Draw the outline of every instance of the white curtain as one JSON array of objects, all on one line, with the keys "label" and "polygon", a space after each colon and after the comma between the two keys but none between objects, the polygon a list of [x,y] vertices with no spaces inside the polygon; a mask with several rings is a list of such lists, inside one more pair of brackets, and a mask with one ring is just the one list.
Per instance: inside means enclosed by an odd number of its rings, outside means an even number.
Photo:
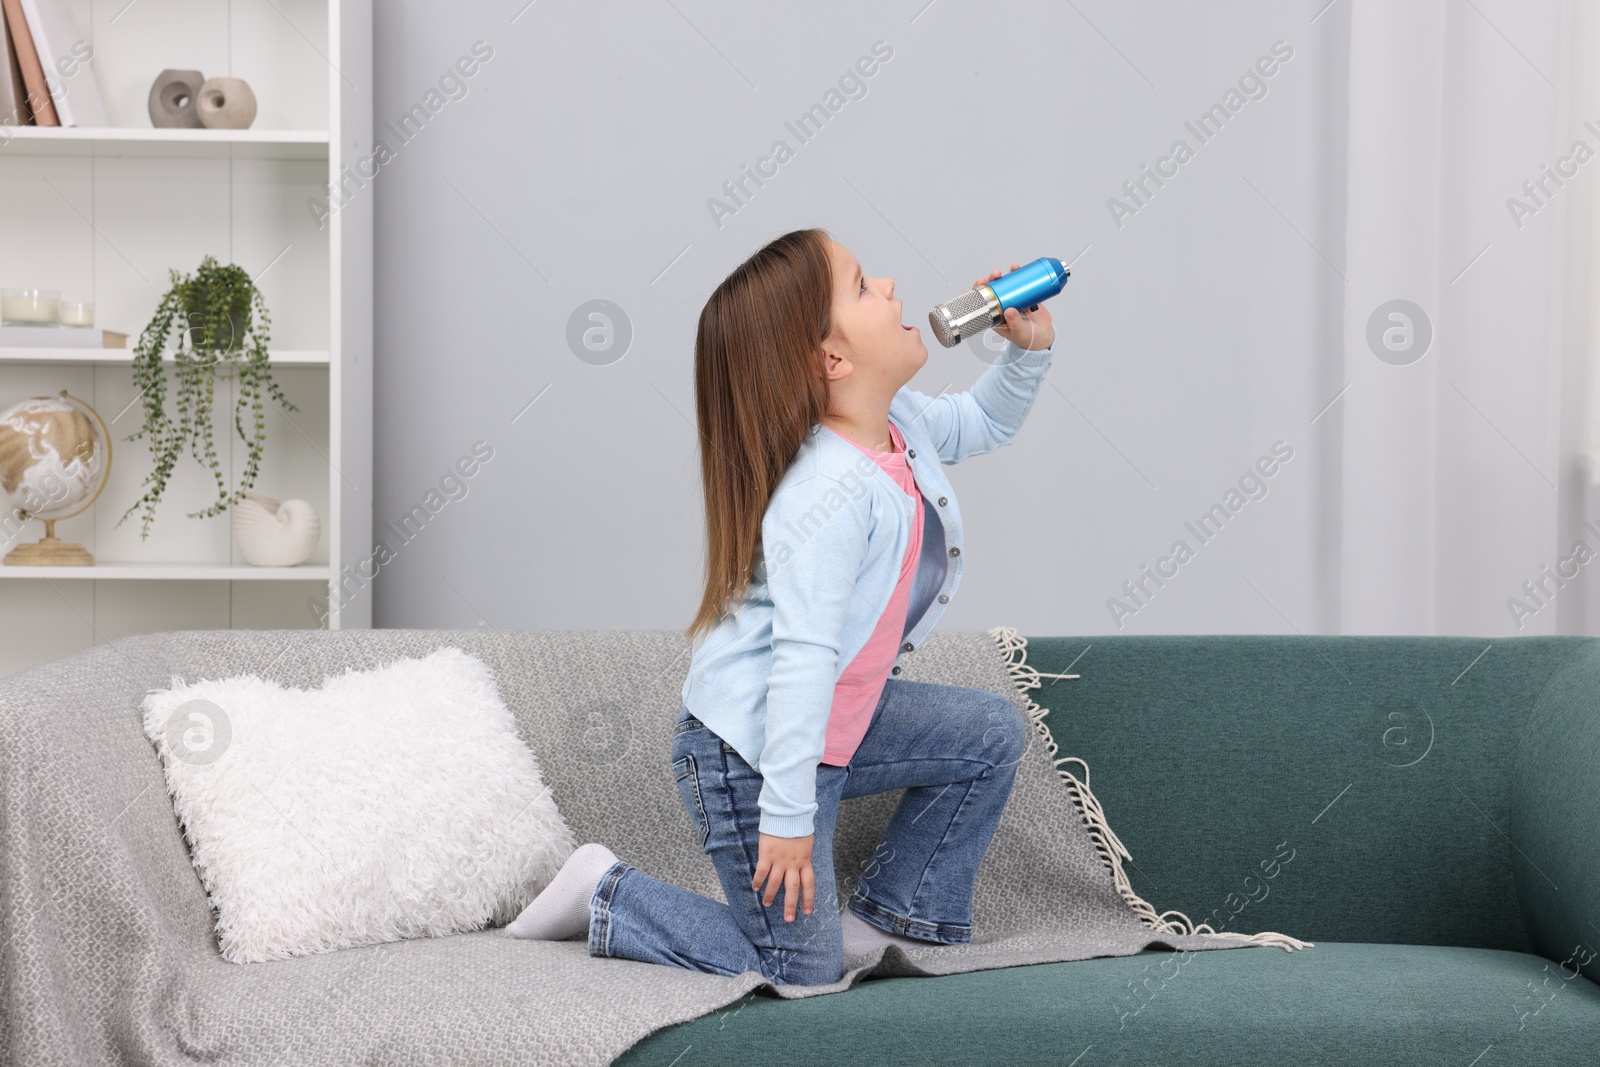
[{"label": "white curtain", "polygon": [[[1572,258],[1565,294],[1566,363],[1572,386],[1569,418],[1578,459],[1572,502],[1565,523],[1570,539],[1600,540],[1591,530],[1600,526],[1600,57],[1600,15],[1593,6],[1582,4],[1574,17],[1569,66],[1572,76],[1573,113],[1581,115],[1585,139],[1597,152],[1576,192],[1568,233]],[[1560,632],[1600,634],[1600,583],[1591,575],[1575,589],[1575,602],[1560,613]]]},{"label": "white curtain", "polygon": [[[1512,635],[1600,631],[1600,532],[1600,511],[1600,374],[1595,373],[1600,249],[1600,103],[1594,83],[1598,36],[1594,0],[1350,0],[1343,392],[1340,398],[1339,593],[1341,632]],[[1431,327],[1431,344],[1420,357],[1405,345]],[[1369,343],[1375,313],[1391,345]]]}]

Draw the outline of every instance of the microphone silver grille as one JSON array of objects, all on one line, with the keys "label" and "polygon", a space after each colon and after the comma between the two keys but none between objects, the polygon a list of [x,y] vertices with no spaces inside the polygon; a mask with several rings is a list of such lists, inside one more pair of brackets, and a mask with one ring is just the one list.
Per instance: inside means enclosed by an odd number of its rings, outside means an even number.
[{"label": "microphone silver grille", "polygon": [[929,316],[930,324],[941,345],[947,348],[953,347],[965,338],[988,328],[994,324],[993,309],[996,303],[984,291],[970,290],[956,298],[934,307]]}]

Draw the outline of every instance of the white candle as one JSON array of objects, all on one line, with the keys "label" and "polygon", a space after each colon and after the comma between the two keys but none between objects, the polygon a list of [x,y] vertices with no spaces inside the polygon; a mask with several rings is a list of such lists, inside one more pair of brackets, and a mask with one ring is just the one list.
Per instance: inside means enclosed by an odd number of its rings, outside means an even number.
[{"label": "white candle", "polygon": [[94,325],[93,314],[93,303],[89,301],[75,300],[64,300],[59,303],[59,321],[62,326],[83,327],[90,327]]},{"label": "white candle", "polygon": [[57,323],[59,312],[59,292],[35,289],[8,289],[0,293],[0,323],[7,325],[47,325]]}]

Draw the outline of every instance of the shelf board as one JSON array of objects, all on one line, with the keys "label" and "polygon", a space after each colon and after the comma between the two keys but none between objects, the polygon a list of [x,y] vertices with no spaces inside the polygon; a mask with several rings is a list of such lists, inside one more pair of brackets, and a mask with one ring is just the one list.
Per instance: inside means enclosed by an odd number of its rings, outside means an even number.
[{"label": "shelf board", "polygon": [[128,562],[124,563],[98,563],[88,566],[25,566],[0,564],[0,578],[39,579],[61,579],[202,580],[223,581],[246,580],[316,580],[326,582],[331,575],[328,564],[307,564],[291,567],[257,567],[246,564],[192,564],[157,562]]},{"label": "shelf board", "polygon": [[[131,365],[135,352],[133,348],[117,349],[113,348],[37,347],[0,346],[0,362],[67,364],[74,363]],[[329,351],[297,350],[276,350],[268,349],[269,364],[278,365],[330,365]],[[162,361],[169,364],[175,361],[169,352]]]},{"label": "shelf board", "polygon": [[0,126],[0,159],[7,155],[118,156],[165,158],[246,158],[296,160],[327,160],[330,134],[324,130],[285,130],[263,129],[229,130],[200,128],[162,129],[147,127],[64,127]]}]

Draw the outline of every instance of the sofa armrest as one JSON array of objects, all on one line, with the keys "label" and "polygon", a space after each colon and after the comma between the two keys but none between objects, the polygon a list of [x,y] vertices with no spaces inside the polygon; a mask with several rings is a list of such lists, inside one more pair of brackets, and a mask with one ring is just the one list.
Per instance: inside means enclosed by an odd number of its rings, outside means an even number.
[{"label": "sofa armrest", "polygon": [[1531,938],[1541,954],[1600,982],[1600,639],[1584,644],[1548,682],[1525,725],[1514,757],[1510,812],[1510,837],[1515,848],[1513,861],[1518,903]]}]

